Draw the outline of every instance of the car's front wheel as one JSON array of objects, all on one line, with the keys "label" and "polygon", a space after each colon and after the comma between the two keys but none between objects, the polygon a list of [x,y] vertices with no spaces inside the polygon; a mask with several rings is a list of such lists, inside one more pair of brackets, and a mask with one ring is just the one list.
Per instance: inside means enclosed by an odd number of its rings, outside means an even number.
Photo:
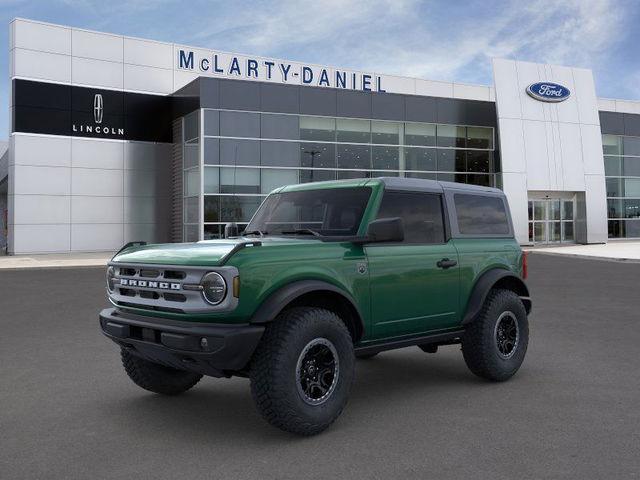
[{"label": "car's front wheel", "polygon": [[252,394],[259,411],[268,422],[282,430],[303,435],[313,435],[321,432],[337,419],[346,404],[353,378],[355,359],[352,340],[348,330],[339,317],[330,311],[319,308],[301,307],[284,311],[273,322],[268,325],[252,360],[250,376]]},{"label": "car's front wheel", "polygon": [[505,381],[515,374],[520,367],[524,359],[528,345],[529,335],[527,314],[524,306],[518,295],[509,290],[495,289],[489,293],[482,310],[476,319],[468,326],[462,339],[462,350],[465,361],[469,369],[478,376],[494,381]]}]

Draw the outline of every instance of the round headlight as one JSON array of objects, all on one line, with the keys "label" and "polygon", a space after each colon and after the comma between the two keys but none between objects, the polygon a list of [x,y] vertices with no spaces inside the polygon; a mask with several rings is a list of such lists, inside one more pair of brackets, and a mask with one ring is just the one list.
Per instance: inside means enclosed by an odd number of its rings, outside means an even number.
[{"label": "round headlight", "polygon": [[116,272],[114,267],[110,266],[107,270],[107,287],[110,292],[113,292],[115,284],[115,278]]},{"label": "round headlight", "polygon": [[215,272],[210,272],[204,276],[201,283],[203,288],[202,292],[203,296],[207,302],[213,305],[217,305],[223,301],[226,295],[227,287],[225,280],[221,275]]}]

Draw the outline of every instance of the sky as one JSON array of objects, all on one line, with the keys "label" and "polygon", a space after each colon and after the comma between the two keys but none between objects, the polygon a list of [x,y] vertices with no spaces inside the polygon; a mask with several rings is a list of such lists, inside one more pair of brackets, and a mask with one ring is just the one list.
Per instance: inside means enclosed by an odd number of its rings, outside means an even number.
[{"label": "sky", "polygon": [[[598,97],[640,100],[640,0],[529,0],[525,1],[459,0],[339,0],[292,1],[194,0],[188,1],[156,0],[56,0],[44,1],[0,0],[0,27],[5,28],[4,45],[0,46],[0,81],[0,109],[8,110],[8,25],[13,18],[20,17],[94,30],[178,43],[215,50],[273,57],[295,61],[428,79],[492,85],[491,58],[497,57],[589,68],[593,69]],[[0,139],[8,136],[8,115],[0,115]]]}]

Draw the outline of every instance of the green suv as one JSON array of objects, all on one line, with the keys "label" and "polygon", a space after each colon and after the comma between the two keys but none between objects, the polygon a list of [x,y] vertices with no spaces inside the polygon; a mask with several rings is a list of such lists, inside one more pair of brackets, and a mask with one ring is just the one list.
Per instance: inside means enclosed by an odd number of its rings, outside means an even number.
[{"label": "green suv", "polygon": [[530,298],[525,282],[526,258],[515,239],[507,202],[501,190],[461,184],[403,178],[378,178],[323,182],[282,187],[269,194],[240,236],[234,223],[226,226],[225,239],[178,244],[148,245],[142,243],[128,244],[114,256],[107,269],[108,296],[113,306],[100,312],[101,331],[120,346],[124,370],[138,386],[158,394],[175,395],[192,388],[204,375],[216,377],[249,376],[256,407],[269,423],[287,431],[305,435],[320,433],[338,417],[346,404],[352,383],[356,358],[366,359],[386,350],[415,346],[432,354],[442,345],[460,344],[465,362],[474,374],[492,381],[508,380],[519,368],[527,351]]}]

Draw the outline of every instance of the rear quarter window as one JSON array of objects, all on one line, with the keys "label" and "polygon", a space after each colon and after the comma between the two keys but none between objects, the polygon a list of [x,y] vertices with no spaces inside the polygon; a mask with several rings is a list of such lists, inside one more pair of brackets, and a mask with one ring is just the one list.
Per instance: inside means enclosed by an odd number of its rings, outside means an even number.
[{"label": "rear quarter window", "polygon": [[485,196],[468,194],[454,194],[454,201],[458,225],[459,233],[465,235],[509,235],[511,232],[505,203],[502,197]]}]

